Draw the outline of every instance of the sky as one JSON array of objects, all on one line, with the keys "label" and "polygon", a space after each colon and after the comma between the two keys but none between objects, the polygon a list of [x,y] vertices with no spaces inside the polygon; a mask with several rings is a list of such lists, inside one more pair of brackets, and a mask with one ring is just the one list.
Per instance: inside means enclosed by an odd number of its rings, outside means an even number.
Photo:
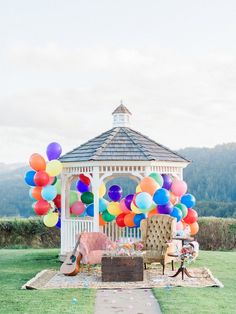
[{"label": "sky", "polygon": [[211,147],[222,143],[235,142],[236,122],[236,2],[232,0],[177,0],[162,1],[154,0],[74,0],[43,0],[39,1],[23,0],[0,0],[0,162],[8,163],[27,162],[31,154],[36,152],[44,154],[49,143],[55,141],[62,145],[64,153],[107,130],[112,127],[112,112],[120,103],[121,99],[132,113],[131,127],[174,150],[186,147]]}]

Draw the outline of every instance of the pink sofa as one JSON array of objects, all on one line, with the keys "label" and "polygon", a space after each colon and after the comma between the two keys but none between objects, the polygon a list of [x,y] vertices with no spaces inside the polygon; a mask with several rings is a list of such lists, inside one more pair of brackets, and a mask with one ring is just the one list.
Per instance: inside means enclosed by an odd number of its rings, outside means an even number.
[{"label": "pink sofa", "polygon": [[101,259],[104,252],[110,248],[114,246],[114,243],[104,234],[100,232],[83,232],[81,235],[79,247],[79,252],[80,252],[82,256],[81,263],[90,265],[91,264],[97,264],[101,263]]}]

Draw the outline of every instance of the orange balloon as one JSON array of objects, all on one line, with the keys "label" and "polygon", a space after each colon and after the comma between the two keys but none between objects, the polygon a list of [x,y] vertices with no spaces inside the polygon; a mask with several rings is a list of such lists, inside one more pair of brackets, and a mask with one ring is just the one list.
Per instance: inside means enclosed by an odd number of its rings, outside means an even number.
[{"label": "orange balloon", "polygon": [[99,214],[99,226],[103,226],[107,223],[103,220],[102,215],[102,214]]},{"label": "orange balloon", "polygon": [[33,188],[31,193],[34,198],[39,201],[44,199],[42,197],[41,195],[42,187],[37,186]]},{"label": "orange balloon", "polygon": [[124,218],[124,222],[126,226],[130,227],[134,227],[135,226],[134,219],[135,214],[131,213],[132,214],[126,214]]},{"label": "orange balloon", "polygon": [[153,178],[149,177],[147,177],[143,178],[140,182],[140,184],[139,184],[142,191],[142,192],[146,192],[150,194],[152,197],[153,195],[158,188],[159,190],[160,186],[158,184]]},{"label": "orange balloon", "polygon": [[35,153],[36,154],[32,154],[30,158],[29,163],[32,169],[33,169],[37,171],[44,170],[46,169],[46,162],[44,158],[39,154]]},{"label": "orange balloon", "polygon": [[148,218],[152,217],[153,216],[158,214],[158,212],[157,208],[155,208],[149,212],[148,213]]},{"label": "orange balloon", "polygon": [[174,205],[175,205],[177,201],[177,197],[172,193],[170,193],[170,202]]},{"label": "orange balloon", "polygon": [[195,223],[189,224],[190,230],[191,237],[192,236],[197,234],[199,230],[199,226],[197,222],[193,222]]}]

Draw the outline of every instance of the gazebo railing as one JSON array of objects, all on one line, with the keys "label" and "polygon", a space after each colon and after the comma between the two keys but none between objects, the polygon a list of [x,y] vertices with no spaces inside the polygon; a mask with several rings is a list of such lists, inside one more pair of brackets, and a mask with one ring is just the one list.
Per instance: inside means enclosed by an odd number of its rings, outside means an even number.
[{"label": "gazebo railing", "polygon": [[107,235],[112,241],[116,241],[118,240],[122,242],[133,241],[137,241],[141,239],[141,232],[140,228],[132,228],[126,227],[122,228],[117,225],[115,221],[111,221],[113,222],[108,223],[100,229],[102,229],[101,231]]}]

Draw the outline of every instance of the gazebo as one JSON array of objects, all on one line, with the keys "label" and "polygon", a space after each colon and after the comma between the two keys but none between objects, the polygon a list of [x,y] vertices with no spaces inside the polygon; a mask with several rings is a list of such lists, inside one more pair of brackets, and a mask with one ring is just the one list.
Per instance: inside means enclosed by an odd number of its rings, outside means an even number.
[{"label": "gazebo", "polygon": [[[61,255],[64,255],[74,247],[75,243],[75,235],[85,230],[92,232],[100,230],[99,223],[99,187],[102,182],[105,182],[115,177],[126,176],[138,181],[152,172],[171,174],[182,179],[183,175],[183,170],[189,163],[190,161],[180,155],[146,136],[130,128],[130,121],[131,113],[122,103],[113,111],[113,127],[109,130],[83,144],[62,156],[60,160],[63,164],[63,170],[61,176]],[[71,183],[79,177],[82,173],[90,178],[94,197],[94,217],[88,217],[70,218],[69,197]],[[117,225],[113,224],[113,228],[120,229]],[[103,229],[104,232],[108,231],[108,227]]]}]

